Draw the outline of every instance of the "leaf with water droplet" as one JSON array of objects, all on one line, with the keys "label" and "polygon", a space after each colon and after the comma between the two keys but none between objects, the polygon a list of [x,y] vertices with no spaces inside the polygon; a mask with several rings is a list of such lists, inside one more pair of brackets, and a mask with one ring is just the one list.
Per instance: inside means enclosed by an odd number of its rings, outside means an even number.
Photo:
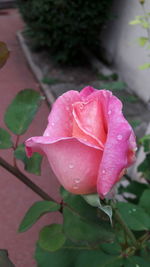
[{"label": "leaf with water droplet", "polygon": [[86,202],[90,205],[94,207],[96,207],[103,211],[109,218],[112,225],[112,207],[109,205],[103,205],[101,202],[98,194],[90,194],[88,195],[82,195],[82,196]]}]

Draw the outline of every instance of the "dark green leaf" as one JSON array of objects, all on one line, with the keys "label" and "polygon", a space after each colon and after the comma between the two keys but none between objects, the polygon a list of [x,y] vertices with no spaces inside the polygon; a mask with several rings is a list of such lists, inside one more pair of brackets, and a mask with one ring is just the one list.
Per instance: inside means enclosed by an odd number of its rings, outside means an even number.
[{"label": "dark green leaf", "polygon": [[123,262],[123,260],[116,256],[111,256],[113,255],[106,254],[100,251],[82,251],[77,258],[75,263],[75,267],[110,267],[121,267]]},{"label": "dark green leaf", "polygon": [[145,158],[143,162],[138,166],[138,171],[143,173],[143,174],[146,179],[150,179],[150,153],[148,153]]},{"label": "dark green leaf", "polygon": [[[107,222],[105,223],[101,221],[101,225],[100,223],[98,224],[91,222],[84,217],[82,217],[82,215],[75,211],[66,207],[63,209],[64,221],[64,231],[67,237],[73,241],[76,242],[82,242],[80,243],[85,244],[88,242],[92,244],[95,244],[100,241],[107,242],[109,242],[113,240],[114,236],[112,232],[110,227],[108,227]],[[88,209],[87,212],[88,214]]]},{"label": "dark green leaf", "polygon": [[41,247],[42,248],[51,252],[55,251],[61,248],[65,242],[66,240],[66,238],[63,232],[63,226],[59,224],[50,224],[52,225],[46,226],[40,231],[39,237],[39,241],[38,242]]},{"label": "dark green leaf", "polygon": [[127,267],[149,267],[150,265],[150,263],[146,261],[142,258],[137,256],[134,256],[124,259],[124,266]]},{"label": "dark green leaf", "polygon": [[41,174],[41,170],[42,156],[40,154],[36,153],[35,153],[31,156],[33,157],[27,158],[24,145],[22,144],[18,146],[14,153],[14,155],[17,159],[21,160],[24,164],[24,169],[30,173],[37,174],[35,175],[39,175]]},{"label": "dark green leaf", "polygon": [[113,82],[102,84],[99,89],[115,90],[121,90],[125,88],[126,86],[126,84],[124,82],[120,81],[115,81],[117,82]]},{"label": "dark green leaf", "polygon": [[0,41],[0,68],[2,68],[6,62],[9,56],[9,52],[7,47],[5,43]]},{"label": "dark green leaf", "polygon": [[23,232],[29,229],[41,216],[45,214],[45,213],[58,211],[60,209],[60,205],[54,202],[50,201],[41,201],[34,203],[29,209],[23,219],[19,227],[19,232]]},{"label": "dark green leaf", "polygon": [[88,204],[94,207],[96,207],[103,211],[109,218],[112,225],[112,207],[108,205],[103,205],[101,202],[98,194],[90,194],[88,195],[82,195],[82,196]]},{"label": "dark green leaf", "polygon": [[112,243],[104,243],[100,245],[100,247],[103,251],[104,252],[107,254],[114,255],[118,255],[120,254],[121,256],[121,251],[122,251],[121,247],[118,243],[114,242]]},{"label": "dark green leaf", "polygon": [[0,252],[0,267],[15,267],[15,266],[10,260],[8,256],[7,250],[1,249]]},{"label": "dark green leaf", "polygon": [[145,230],[149,230],[150,228],[150,216],[140,207],[136,205],[129,203],[122,202],[118,202],[117,205],[116,205],[122,217],[130,229],[137,231]]},{"label": "dark green leaf", "polygon": [[6,149],[11,148],[13,144],[12,143],[11,136],[5,129],[1,128],[0,129],[0,149]]},{"label": "dark green leaf", "polygon": [[140,139],[140,143],[144,146],[144,151],[146,152],[150,152],[150,135],[145,135],[144,137]]},{"label": "dark green leaf", "polygon": [[18,135],[21,135],[25,133],[33,119],[37,111],[41,101],[41,97],[39,93],[38,92],[31,89],[26,89],[24,90],[19,92],[16,96],[12,102],[8,107],[5,114],[5,122],[8,128],[14,133]]},{"label": "dark green leaf", "polygon": [[35,258],[37,262],[37,267],[51,267],[49,266],[56,267],[75,267],[74,263],[78,255],[78,251],[75,250],[65,249],[58,250],[51,253],[49,251],[43,250],[38,244],[35,253]]},{"label": "dark green leaf", "polygon": [[148,189],[144,191],[140,199],[139,205],[150,215],[150,189]]},{"label": "dark green leaf", "polygon": [[46,84],[51,85],[59,83],[61,81],[59,79],[51,77],[44,77],[42,80],[43,83]]}]

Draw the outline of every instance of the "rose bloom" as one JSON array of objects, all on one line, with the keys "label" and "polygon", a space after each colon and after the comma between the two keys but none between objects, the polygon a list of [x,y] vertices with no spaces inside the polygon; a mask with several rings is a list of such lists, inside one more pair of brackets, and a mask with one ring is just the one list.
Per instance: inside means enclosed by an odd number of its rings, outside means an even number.
[{"label": "rose bloom", "polygon": [[65,189],[74,194],[88,194],[98,192],[101,198],[105,197],[116,183],[120,180],[126,170],[135,160],[136,143],[134,134],[132,128],[122,114],[122,104],[120,100],[109,91],[105,90],[97,90],[89,86],[81,90],[81,92],[75,91],[69,91],[58,98],[54,104],[48,118],[48,124],[43,136],[33,137],[26,141],[26,149],[28,157],[32,156],[32,152],[38,152],[46,155],[53,171],[61,184]]}]

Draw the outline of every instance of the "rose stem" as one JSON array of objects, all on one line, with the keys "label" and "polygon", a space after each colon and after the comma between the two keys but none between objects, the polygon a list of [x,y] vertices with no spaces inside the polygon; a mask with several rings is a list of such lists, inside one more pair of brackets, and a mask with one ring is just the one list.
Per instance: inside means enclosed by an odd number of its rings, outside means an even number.
[{"label": "rose stem", "polygon": [[55,200],[50,197],[50,196],[34,183],[25,175],[18,169],[15,167],[14,167],[7,162],[2,158],[0,156],[0,165],[5,169],[11,173],[22,182],[26,185],[33,191],[37,194],[43,199],[45,200],[57,202]]},{"label": "rose stem", "polygon": [[[17,149],[19,141],[20,135],[17,135],[16,137],[16,141],[14,146],[12,147],[14,151]],[[13,158],[14,167],[18,168],[17,167],[17,163],[15,155]]]},{"label": "rose stem", "polygon": [[130,229],[128,227],[126,223],[122,218],[118,210],[113,206],[114,211],[114,215],[119,224],[121,225],[128,236],[132,242],[135,247],[137,248],[137,241],[134,235]]}]

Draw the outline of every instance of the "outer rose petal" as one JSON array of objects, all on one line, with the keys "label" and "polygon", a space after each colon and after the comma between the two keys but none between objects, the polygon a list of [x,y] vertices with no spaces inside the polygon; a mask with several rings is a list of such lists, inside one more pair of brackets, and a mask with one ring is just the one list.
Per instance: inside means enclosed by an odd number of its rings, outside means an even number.
[{"label": "outer rose petal", "polygon": [[107,138],[104,149],[102,160],[100,165],[99,174],[97,185],[97,190],[102,199],[108,193],[116,182],[121,178],[120,175],[125,168],[129,166],[128,152],[130,148],[130,143],[129,139],[132,133],[132,129],[122,114],[122,105],[119,99],[112,95],[109,102],[107,114],[108,118],[108,131]]},{"label": "outer rose petal", "polygon": [[[46,155],[53,170],[58,179],[63,186],[70,192],[77,194],[87,194],[91,193],[96,192],[97,179],[97,175],[102,154],[101,150],[84,145],[74,138],[70,138],[72,139],[61,140],[57,142],[50,144],[41,144],[43,150]],[[34,140],[32,138],[32,143],[28,143],[31,141],[27,141],[27,148],[32,145],[33,150],[39,148],[38,144],[33,142]]]}]

